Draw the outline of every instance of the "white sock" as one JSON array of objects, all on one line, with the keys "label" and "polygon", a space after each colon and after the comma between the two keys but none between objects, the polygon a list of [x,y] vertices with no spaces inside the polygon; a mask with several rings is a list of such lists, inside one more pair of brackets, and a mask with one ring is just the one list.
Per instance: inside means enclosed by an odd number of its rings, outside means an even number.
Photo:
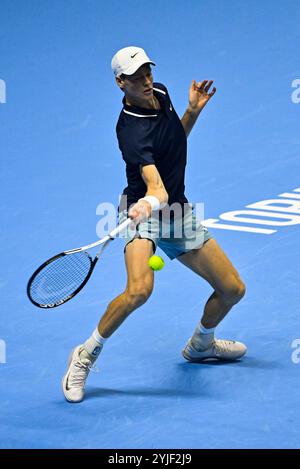
[{"label": "white sock", "polygon": [[211,328],[209,329],[205,328],[201,322],[200,320],[200,322],[197,326],[191,339],[192,345],[196,350],[204,350],[210,347],[214,339],[214,334],[215,328]]},{"label": "white sock", "polygon": [[93,331],[92,336],[88,338],[84,344],[84,350],[90,355],[96,359],[99,355],[102,349],[104,344],[107,339],[102,337],[99,333],[97,328]]}]

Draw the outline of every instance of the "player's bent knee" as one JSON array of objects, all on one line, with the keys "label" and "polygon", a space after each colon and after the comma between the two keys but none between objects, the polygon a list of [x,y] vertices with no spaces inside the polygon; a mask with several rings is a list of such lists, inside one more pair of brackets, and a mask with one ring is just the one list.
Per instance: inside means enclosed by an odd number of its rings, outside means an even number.
[{"label": "player's bent knee", "polygon": [[235,289],[235,296],[238,301],[240,301],[244,296],[246,292],[246,287],[244,283],[240,280],[238,284]]},{"label": "player's bent knee", "polygon": [[126,291],[127,301],[131,308],[135,308],[142,305],[143,304],[147,301],[151,294],[153,289],[152,285],[142,285],[140,286],[135,286],[130,288]]},{"label": "player's bent knee", "polygon": [[244,283],[240,279],[234,278],[228,283],[226,287],[222,293],[222,295],[225,301],[229,303],[234,304],[238,302],[242,299],[246,292],[246,287]]}]

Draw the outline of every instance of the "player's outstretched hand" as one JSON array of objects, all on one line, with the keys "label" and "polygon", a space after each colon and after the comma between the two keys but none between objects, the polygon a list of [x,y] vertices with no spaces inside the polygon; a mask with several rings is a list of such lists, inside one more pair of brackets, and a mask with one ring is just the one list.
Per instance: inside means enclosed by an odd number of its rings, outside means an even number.
[{"label": "player's outstretched hand", "polygon": [[210,93],[209,91],[214,80],[205,80],[201,82],[197,82],[193,79],[190,86],[189,95],[189,107],[191,111],[196,112],[200,112],[203,108],[216,92],[216,88],[214,86]]}]

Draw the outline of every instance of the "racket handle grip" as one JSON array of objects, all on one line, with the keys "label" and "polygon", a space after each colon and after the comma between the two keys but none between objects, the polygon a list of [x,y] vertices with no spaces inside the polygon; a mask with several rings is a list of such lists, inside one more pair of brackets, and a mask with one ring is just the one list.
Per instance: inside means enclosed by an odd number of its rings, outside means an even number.
[{"label": "racket handle grip", "polygon": [[121,232],[127,228],[132,222],[133,221],[131,218],[127,218],[126,220],[119,225],[109,233],[109,237],[114,238]]}]

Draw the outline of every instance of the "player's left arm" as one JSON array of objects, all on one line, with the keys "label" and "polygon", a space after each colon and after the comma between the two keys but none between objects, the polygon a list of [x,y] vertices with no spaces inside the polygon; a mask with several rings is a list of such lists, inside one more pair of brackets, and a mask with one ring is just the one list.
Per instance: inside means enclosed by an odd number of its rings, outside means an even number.
[{"label": "player's left arm", "polygon": [[188,107],[185,112],[181,120],[183,126],[187,137],[190,133],[199,115],[208,102],[216,92],[215,86],[210,93],[209,90],[214,80],[205,80],[201,82],[197,82],[193,79],[189,90],[189,102]]}]

